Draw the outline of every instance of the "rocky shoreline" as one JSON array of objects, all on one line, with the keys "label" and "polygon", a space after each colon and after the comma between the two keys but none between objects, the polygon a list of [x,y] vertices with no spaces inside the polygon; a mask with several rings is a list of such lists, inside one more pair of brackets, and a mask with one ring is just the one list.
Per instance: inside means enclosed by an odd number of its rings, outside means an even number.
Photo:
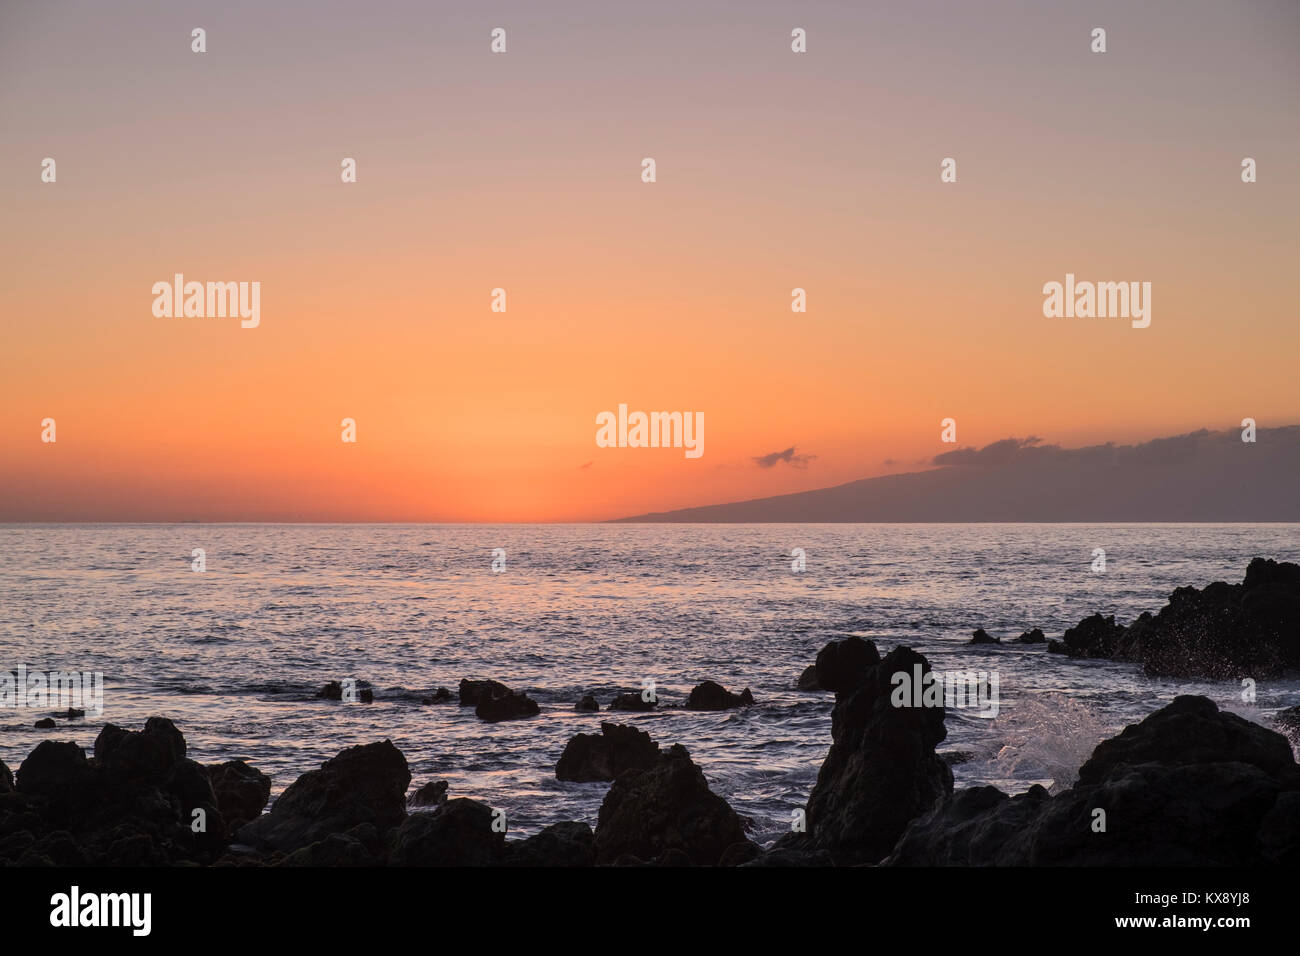
[{"label": "rocky shoreline", "polygon": [[[831,746],[805,808],[793,808],[792,831],[767,850],[747,839],[743,820],[710,786],[682,745],[661,746],[638,728],[605,722],[599,734],[576,734],[556,763],[558,779],[611,782],[593,829],[586,821],[559,822],[526,839],[509,841],[503,813],[477,800],[448,797],[446,781],[428,781],[412,793],[406,757],[388,740],[348,748],[294,781],[265,813],[271,779],[241,760],[203,766],[189,758],[181,730],[164,717],[150,718],[139,732],[105,724],[89,756],[75,743],[44,740],[13,773],[0,763],[0,863],[19,866],[712,866],[945,865],[1275,865],[1300,863],[1300,769],[1285,736],[1228,713],[1204,697],[1181,697],[1097,747],[1071,788],[1053,796],[1038,786],[1012,797],[988,786],[954,792],[952,771],[934,748],[946,737],[943,707],[902,707],[890,700],[895,675],[930,671],[925,657],[903,646],[882,658],[872,642],[853,637],[823,647],[814,666],[819,684],[835,693]],[[1279,727],[1300,727],[1300,707],[1278,714]]]},{"label": "rocky shoreline", "polygon": [[[266,812],[272,780],[242,760],[203,765],[190,758],[184,736],[171,720],[153,716],[136,732],[106,723],[88,754],[74,742],[42,741],[13,772],[0,762],[0,864],[22,866],[663,866],[986,865],[1055,866],[1127,865],[1266,866],[1300,864],[1300,771],[1287,736],[1221,710],[1206,697],[1182,696],[1097,746],[1070,788],[1051,795],[1039,785],[1013,796],[988,786],[955,791],[951,767],[935,749],[946,737],[944,706],[894,693],[899,681],[930,674],[927,658],[904,646],[882,657],[873,641],[853,637],[827,643],[796,685],[834,693],[830,747],[805,807],[792,807],[791,831],[766,849],[747,838],[744,821],[710,786],[684,746],[657,742],[639,728],[604,720],[598,733],[576,734],[557,757],[556,779],[610,783],[595,822],[558,822],[525,839],[511,840],[504,813],[478,800],[449,796],[447,781],[428,780],[414,790],[406,756],[388,740],[350,747],[290,784]],[[1178,589],[1158,615],[1145,614],[1126,628],[1096,614],[1051,642],[1036,628],[1016,639],[1077,657],[1140,661],[1148,670],[1228,676],[1274,673],[1295,665],[1300,644],[1300,566],[1255,558],[1242,584]],[[495,680],[462,680],[456,697],[487,723],[537,714],[537,703]],[[703,712],[751,706],[754,697],[704,680],[679,707]],[[609,702],[606,712],[643,712],[661,705],[652,694],[628,693]],[[369,688],[328,684],[317,696],[329,700],[373,698]],[[1300,731],[1300,706],[1278,713],[1274,724],[1288,734]],[[1002,642],[980,629],[971,643],[995,647]],[[452,703],[453,693],[441,689],[424,703]],[[587,695],[574,709],[599,712],[600,704]]]},{"label": "rocky shoreline", "polygon": [[973,645],[1045,644],[1046,651],[1080,659],[1103,659],[1140,664],[1148,676],[1211,680],[1274,677],[1300,668],[1300,565],[1256,557],[1249,564],[1242,584],[1215,582],[1203,588],[1183,587],[1172,592],[1166,605],[1154,615],[1146,611],[1129,625],[1117,624],[1113,615],[1092,614],[1064,632],[1060,640],[1047,639],[1037,627],[1006,643],[978,628],[969,643]]}]

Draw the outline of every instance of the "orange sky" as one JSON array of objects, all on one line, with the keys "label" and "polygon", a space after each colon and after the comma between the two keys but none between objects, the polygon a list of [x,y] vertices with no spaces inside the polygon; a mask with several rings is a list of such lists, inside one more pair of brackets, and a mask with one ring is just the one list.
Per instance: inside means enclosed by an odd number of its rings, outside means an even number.
[{"label": "orange sky", "polygon": [[[1300,422],[1295,304],[1300,15],[1223,12],[1199,3],[1181,18],[1106,6],[1111,52],[1089,54],[1085,19],[1006,3],[981,19],[959,5],[923,4],[880,23],[851,10],[808,14],[809,53],[788,52],[789,12],[759,4],[747,25],[716,33],[709,3],[618,15],[577,3],[573,21],[502,7],[511,52],[488,53],[488,22],[464,12],[436,24],[419,4],[365,5],[385,26],[359,35],[356,10],[305,23],[255,12],[143,6],[115,20],[76,5],[0,12],[0,175],[9,186],[2,253],[4,349],[0,367],[0,520],[587,520],[801,490],[914,467],[940,452],[939,419],[955,417],[962,446],[1033,434],[1062,445],[1142,439],[1256,418],[1262,427]],[[1123,319],[1044,319],[1041,286],[1065,276],[1153,283],[1152,327],[1136,331]],[[705,413],[705,456],[688,460],[679,449],[597,449],[595,414],[618,407]],[[261,327],[241,330],[237,319],[153,317],[151,286],[179,272],[196,281],[261,281]],[[792,446],[816,459],[805,468],[757,468],[752,458]],[[189,27],[208,22],[209,53],[189,52]],[[1240,158],[1258,159],[1260,182],[1240,183]],[[958,183],[938,182],[942,157],[958,158]],[[357,157],[359,182],[339,182],[341,157]],[[808,290],[808,314],[790,313],[790,289]],[[640,182],[641,157],[656,157],[659,182]],[[42,157],[57,158],[58,183],[40,183]],[[340,442],[341,418],[357,419],[359,442]],[[492,288],[507,289],[508,313],[489,311]],[[57,419],[58,443],[40,442],[42,418]]]}]

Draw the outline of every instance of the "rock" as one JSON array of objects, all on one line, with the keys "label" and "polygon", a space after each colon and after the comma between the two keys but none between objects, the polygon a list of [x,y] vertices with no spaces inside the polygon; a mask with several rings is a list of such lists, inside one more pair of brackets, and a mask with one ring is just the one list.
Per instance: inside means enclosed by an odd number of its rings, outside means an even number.
[{"label": "rock", "polygon": [[578,822],[560,822],[547,827],[534,836],[524,840],[506,842],[507,865],[526,867],[592,867],[595,862],[594,834],[589,825]]},{"label": "rock", "polygon": [[186,743],[180,732],[169,719],[158,717],[148,718],[142,732],[127,731],[113,724],[106,724],[97,737],[94,746],[95,760],[108,771],[139,784],[158,784],[173,772],[186,755]]},{"label": "rock", "polygon": [[649,769],[660,757],[659,745],[650,739],[650,735],[631,726],[602,722],[600,734],[578,734],[569,741],[556,765],[555,772],[557,779],[572,782],[611,781],[627,769]]},{"label": "rock", "polygon": [[739,865],[748,868],[783,867],[830,867],[835,864],[827,850],[805,849],[776,848],[756,856],[753,860]]},{"label": "rock", "polygon": [[952,771],[934,749],[946,736],[943,707],[893,706],[894,674],[905,674],[908,681],[931,670],[924,656],[901,646],[880,661],[874,645],[849,638],[838,647],[829,644],[818,657],[819,680],[836,687],[836,701],[832,714],[832,744],[807,803],[807,832],[787,834],[776,843],[777,849],[826,851],[837,865],[875,863],[888,854],[910,821],[927,812],[953,791]]},{"label": "rock", "polygon": [[609,706],[609,710],[636,712],[646,712],[654,709],[656,701],[643,699],[641,691],[617,695]]},{"label": "rock", "polygon": [[93,774],[81,747],[71,742],[57,742],[46,740],[39,744],[19,766],[16,785],[17,792],[61,801],[75,797],[75,792],[88,788]]},{"label": "rock", "polygon": [[533,716],[539,713],[539,705],[525,694],[511,691],[502,696],[496,697],[483,696],[479,698],[475,713],[477,717],[488,722],[496,722]]},{"label": "rock", "polygon": [[282,859],[277,865],[289,867],[372,867],[380,865],[384,862],[383,846],[376,829],[371,824],[363,824],[344,833],[332,833],[324,839],[297,850]]},{"label": "rock", "polygon": [[753,695],[747,687],[739,694],[733,693],[715,682],[706,680],[692,689],[686,703],[686,709],[697,711],[718,711],[754,705]]},{"label": "rock", "polygon": [[875,643],[853,636],[841,641],[833,641],[824,646],[816,658],[815,673],[820,688],[838,693],[845,690],[852,690],[860,685],[869,671],[881,662]]},{"label": "rock", "polygon": [[575,711],[599,711],[600,707],[598,702],[594,696],[590,695],[584,695],[581,699],[575,706]]},{"label": "rock", "polygon": [[656,860],[671,850],[681,850],[694,865],[717,865],[725,849],[745,839],[740,819],[724,800],[710,791],[704,776],[683,747],[674,744],[652,768],[626,770],[615,779],[600,808],[595,836],[597,863],[609,864],[628,854],[642,860]]},{"label": "rock", "polygon": [[1024,632],[1015,640],[1015,643],[1024,644],[1034,644],[1045,643],[1046,639],[1042,630],[1038,628],[1034,628]]},{"label": "rock", "polygon": [[52,729],[56,727],[55,719],[47,718],[38,719],[34,725],[35,729]]},{"label": "rock", "polygon": [[718,865],[722,867],[730,867],[739,866],[749,863],[759,857],[762,853],[761,847],[751,841],[746,840],[729,846],[724,851],[719,861]]},{"label": "rock", "polygon": [[445,804],[447,800],[448,783],[445,779],[426,783],[409,796],[407,802],[409,807],[420,808],[439,807]]},{"label": "rock", "polygon": [[1097,613],[1066,632],[1062,642],[1048,641],[1048,651],[1083,658],[1106,658],[1140,663],[1148,675],[1204,680],[1273,677],[1300,666],[1300,565],[1258,558],[1251,560],[1241,585],[1214,582],[1201,589],[1186,587],[1175,589],[1164,608],[1154,615],[1146,611],[1126,628]]},{"label": "rock", "polygon": [[447,688],[438,687],[432,695],[421,698],[421,704],[428,705],[450,702],[454,697]]},{"label": "rock", "polygon": [[477,706],[480,700],[486,697],[503,696],[511,692],[507,686],[495,680],[475,680],[461,679],[459,686],[459,706]]},{"label": "rock", "polygon": [[1271,677],[1300,665],[1300,565],[1257,558],[1251,560],[1241,585],[1215,582],[1200,590],[1191,587],[1177,588],[1157,615],[1143,614],[1130,628],[1114,654],[1116,659],[1140,662],[1149,675],[1202,679],[1226,679],[1242,677]]},{"label": "rock", "polygon": [[1273,722],[1285,733],[1292,735],[1300,734],[1300,704],[1277,712],[1273,717]]},{"label": "rock", "polygon": [[[1012,798],[990,786],[964,790],[912,823],[884,864],[888,865],[1139,866],[1256,866],[1300,859],[1300,773],[1284,737],[1220,709],[1207,698],[1183,696],[1097,747],[1073,787],[1052,797],[1039,785]],[[1106,831],[1093,831],[1097,810],[1106,811]]]},{"label": "rock", "polygon": [[796,684],[796,688],[801,691],[818,691],[823,689],[818,681],[816,671],[816,665],[814,664],[805,668],[798,679]]},{"label": "rock", "polygon": [[[344,687],[340,681],[330,681],[316,694],[317,698],[339,701],[344,700]],[[374,699],[373,688],[368,681],[356,681],[355,686],[356,702],[372,703]]]},{"label": "rock", "polygon": [[1071,657],[1100,658],[1108,658],[1112,656],[1124,633],[1124,626],[1115,624],[1114,615],[1104,618],[1098,613],[1083,620],[1076,626],[1065,631],[1063,638],[1064,652]]},{"label": "rock", "polygon": [[14,780],[11,770],[0,760],[0,794],[9,793],[14,792]]},{"label": "rock", "polygon": [[488,805],[470,799],[458,798],[449,801],[438,811],[414,813],[393,833],[389,861],[392,866],[473,867],[504,865],[506,855],[504,834],[493,829],[494,812]]},{"label": "rock", "polygon": [[290,852],[366,823],[373,825],[381,835],[399,825],[406,816],[405,794],[410,782],[410,775],[404,755],[388,740],[378,743],[347,748],[316,770],[303,774],[281,794],[268,813],[239,829],[237,839],[254,847]]},{"label": "rock", "polygon": [[[48,863],[102,866],[204,864],[214,861],[226,846],[226,826],[203,770],[186,756],[185,738],[170,720],[149,718],[142,731],[132,732],[109,724],[99,734],[91,760],[77,744],[44,741],[20,765],[13,798],[19,798],[17,817],[8,808],[0,811],[0,837],[19,826],[34,840],[5,841],[0,860],[41,865]],[[65,854],[61,836],[49,844],[45,837],[62,832],[75,843],[76,855]],[[197,833],[190,824],[201,819],[207,825]]]},{"label": "rock", "polygon": [[64,712],[53,714],[54,717],[70,720],[75,719],[84,718],[85,714],[84,709],[79,709],[70,707]]},{"label": "rock", "polygon": [[1191,764],[1239,763],[1255,765],[1267,775],[1277,777],[1298,770],[1289,744],[1283,736],[1229,712],[1223,712],[1207,697],[1181,696],[1135,725],[1128,726],[1117,736],[1101,742],[1079,770],[1078,784],[1099,783],[1112,775],[1118,766],[1157,763],[1167,766]]},{"label": "rock", "polygon": [[1001,639],[990,636],[983,628],[978,628],[973,634],[971,640],[967,642],[970,645],[984,645],[1001,644]]},{"label": "rock", "polygon": [[204,770],[220,811],[231,834],[247,823],[259,818],[269,799],[271,788],[271,778],[242,760],[232,760],[223,763],[207,765]]}]

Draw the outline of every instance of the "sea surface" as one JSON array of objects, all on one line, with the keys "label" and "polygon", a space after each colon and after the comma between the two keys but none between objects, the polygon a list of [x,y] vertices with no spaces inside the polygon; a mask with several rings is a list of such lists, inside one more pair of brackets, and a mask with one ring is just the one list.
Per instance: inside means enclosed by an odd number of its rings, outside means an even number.
[{"label": "sea surface", "polygon": [[[453,525],[85,525],[0,525],[0,669],[101,671],[105,677],[103,717],[60,721],[52,732],[32,728],[48,711],[0,708],[0,757],[14,770],[41,739],[73,740],[89,749],[104,721],[137,730],[153,714],[174,719],[200,763],[244,758],[273,777],[273,795],[347,746],[390,738],[408,758],[415,786],[448,779],[451,796],[473,797],[505,810],[512,838],[561,820],[595,821],[608,784],[559,782],[553,768],[569,737],[610,719],[639,726],[664,746],[680,742],[764,844],[789,831],[792,810],[805,802],[830,743],[831,694],[796,691],[795,680],[827,641],[855,634],[875,641],[883,653],[901,644],[920,650],[940,671],[997,671],[998,716],[949,709],[946,726],[958,786],[991,784],[1015,793],[1034,783],[1063,789],[1097,743],[1182,693],[1198,693],[1258,722],[1300,700],[1300,679],[1262,681],[1251,705],[1236,682],[1202,683],[1146,678],[1134,664],[1072,661],[1038,646],[964,647],[976,627],[1008,639],[1035,625],[1052,637],[1097,610],[1126,623],[1143,610],[1158,611],[1174,587],[1240,580],[1252,556],[1300,560],[1300,525]],[[540,717],[488,725],[454,703],[426,706],[419,699],[464,678],[495,678],[539,701]],[[755,694],[756,706],[721,714],[669,709],[705,678]],[[603,704],[653,679],[662,710],[647,714],[576,713],[573,703],[590,692]],[[329,680],[371,681],[377,699],[370,705],[317,700],[314,694]],[[792,571],[794,548],[805,550],[806,571]],[[495,548],[505,548],[505,571],[491,570]],[[196,547],[206,553],[206,571],[191,570]],[[1105,572],[1091,570],[1097,547],[1105,550]]]}]

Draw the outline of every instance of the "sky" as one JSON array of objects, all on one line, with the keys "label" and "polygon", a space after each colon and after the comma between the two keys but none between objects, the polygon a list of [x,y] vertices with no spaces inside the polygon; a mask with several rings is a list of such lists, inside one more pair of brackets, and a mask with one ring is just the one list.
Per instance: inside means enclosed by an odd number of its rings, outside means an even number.
[{"label": "sky", "polygon": [[[941,420],[955,419],[959,447],[1031,435],[1067,447],[1233,427],[1249,415],[1263,427],[1300,424],[1295,277],[1300,244],[1300,5],[1289,2],[1010,3],[532,2],[98,3],[0,1],[0,520],[585,521],[799,491],[924,467],[943,451]],[[689,459],[680,448],[598,448],[596,415],[619,408],[703,413],[704,455]],[[1078,279],[1151,282],[1151,322],[1043,316],[1044,283]],[[260,320],[155,316],[153,286],[179,272],[189,280],[260,282]],[[506,29],[507,53],[490,51],[492,28]],[[1241,182],[1242,158],[1256,159],[1258,182]],[[939,181],[943,158],[956,159],[957,182]],[[342,158],[356,159],[357,182],[340,181]],[[806,289],[807,312],[791,312],[791,289]],[[807,53],[791,52],[793,28],[807,30]],[[1107,52],[1091,52],[1093,28],[1106,29]],[[191,52],[193,28],[206,30],[206,53]],[[56,159],[56,182],[41,182],[43,158]],[[642,182],[642,158],[655,158],[657,181]],[[357,442],[341,441],[342,419],[355,419]],[[507,311],[491,311],[494,288],[506,289]],[[42,441],[44,419],[56,420],[56,442]]]}]

